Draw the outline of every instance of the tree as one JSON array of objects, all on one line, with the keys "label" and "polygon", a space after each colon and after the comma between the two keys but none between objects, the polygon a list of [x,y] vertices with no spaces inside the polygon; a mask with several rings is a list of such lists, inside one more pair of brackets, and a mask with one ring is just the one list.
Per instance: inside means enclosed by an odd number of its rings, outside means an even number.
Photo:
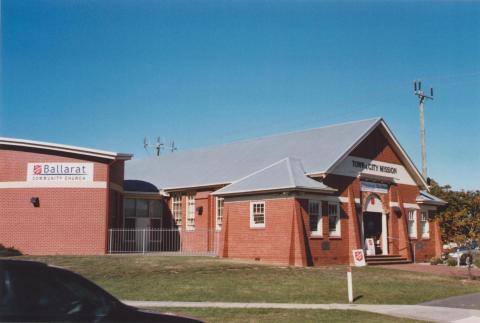
[{"label": "tree", "polygon": [[437,217],[439,221],[442,233],[442,240],[446,242],[453,241],[462,244],[468,243],[474,240],[480,239],[480,191],[453,191],[449,185],[441,186],[436,182],[432,180],[430,190],[432,194],[448,202],[446,208],[438,213]]},{"label": "tree", "polygon": [[[438,183],[432,180],[431,185],[430,192],[434,195],[448,202],[448,206],[437,214],[442,234],[442,240],[445,242],[456,242],[457,244],[471,246],[473,241],[480,241],[480,190],[472,191],[453,191],[449,185],[439,186]],[[470,278],[470,266],[468,266]]]}]

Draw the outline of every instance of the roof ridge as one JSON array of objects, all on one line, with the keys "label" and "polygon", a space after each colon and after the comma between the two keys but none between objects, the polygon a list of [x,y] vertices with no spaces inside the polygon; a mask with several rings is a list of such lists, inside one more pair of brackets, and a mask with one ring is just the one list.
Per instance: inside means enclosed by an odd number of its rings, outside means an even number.
[{"label": "roof ridge", "polygon": [[287,164],[287,170],[289,177],[290,182],[292,185],[292,187],[295,187],[296,185],[295,179],[293,175],[292,167],[291,162],[291,158],[289,157],[286,158]]},{"label": "roof ridge", "polygon": [[369,118],[333,124],[325,125],[323,126],[291,131],[253,137],[235,140],[233,141],[216,144],[189,149],[178,151],[173,154],[164,155],[156,156],[150,156],[143,159],[158,159],[167,158],[170,156],[174,156],[185,153],[197,151],[204,151],[234,144],[247,142],[257,140],[289,135],[294,134],[306,133],[311,131],[323,129],[348,125],[358,123],[369,121],[376,121],[375,123],[383,119],[381,117],[376,117],[372,118]]},{"label": "roof ridge", "polygon": [[288,159],[290,157],[285,157],[265,167],[251,173],[239,179],[234,181],[229,184],[230,185],[237,183],[246,179],[262,172],[279,164],[284,161]]}]

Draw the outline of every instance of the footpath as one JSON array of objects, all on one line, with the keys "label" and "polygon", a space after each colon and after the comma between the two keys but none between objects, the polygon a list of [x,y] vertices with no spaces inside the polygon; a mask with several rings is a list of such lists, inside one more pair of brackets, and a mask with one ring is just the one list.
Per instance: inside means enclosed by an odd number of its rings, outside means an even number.
[{"label": "footpath", "polygon": [[480,310],[465,308],[456,308],[440,306],[422,305],[386,305],[364,304],[306,304],[284,303],[238,303],[216,302],[193,302],[133,301],[123,300],[125,304],[137,307],[148,308],[160,307],[165,308],[236,308],[248,309],[250,308],[275,309],[318,309],[327,310],[331,309],[344,310],[354,310],[365,311],[397,317],[407,318],[432,322],[476,323],[480,322]]}]

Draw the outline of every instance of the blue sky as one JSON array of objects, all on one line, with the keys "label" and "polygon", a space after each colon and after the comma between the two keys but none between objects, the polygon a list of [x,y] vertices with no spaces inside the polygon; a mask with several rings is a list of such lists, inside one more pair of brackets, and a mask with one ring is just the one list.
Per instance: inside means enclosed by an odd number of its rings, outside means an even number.
[{"label": "blue sky", "polygon": [[480,1],[364,1],[360,2],[334,1],[305,2],[298,1],[16,1],[2,0],[2,19],[0,136],[42,140],[133,153],[138,157],[148,156],[142,145],[143,137],[173,139],[181,150],[252,137],[380,116],[384,118],[420,169],[418,102],[413,93],[412,80],[421,78],[424,86],[434,86],[436,99],[426,105],[428,175],[443,184],[450,183],[454,188],[480,189]]}]

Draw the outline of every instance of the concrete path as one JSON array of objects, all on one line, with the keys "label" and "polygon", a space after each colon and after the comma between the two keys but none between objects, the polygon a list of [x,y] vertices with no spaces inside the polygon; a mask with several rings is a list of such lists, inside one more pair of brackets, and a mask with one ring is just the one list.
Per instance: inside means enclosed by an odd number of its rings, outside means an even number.
[{"label": "concrete path", "polygon": [[470,294],[453,297],[431,301],[420,304],[420,305],[431,306],[450,307],[454,308],[473,309],[480,310],[480,293],[473,293],[475,294]]},{"label": "concrete path", "polygon": [[245,309],[252,308],[289,309],[320,309],[357,310],[370,312],[398,317],[429,321],[434,322],[476,323],[480,322],[480,310],[452,308],[448,307],[439,307],[419,305],[384,305],[362,304],[306,304],[284,303],[237,303],[215,302],[172,302],[150,301],[130,301],[124,300],[125,304],[137,307],[186,307],[205,308],[209,307],[218,308],[241,308]]}]

